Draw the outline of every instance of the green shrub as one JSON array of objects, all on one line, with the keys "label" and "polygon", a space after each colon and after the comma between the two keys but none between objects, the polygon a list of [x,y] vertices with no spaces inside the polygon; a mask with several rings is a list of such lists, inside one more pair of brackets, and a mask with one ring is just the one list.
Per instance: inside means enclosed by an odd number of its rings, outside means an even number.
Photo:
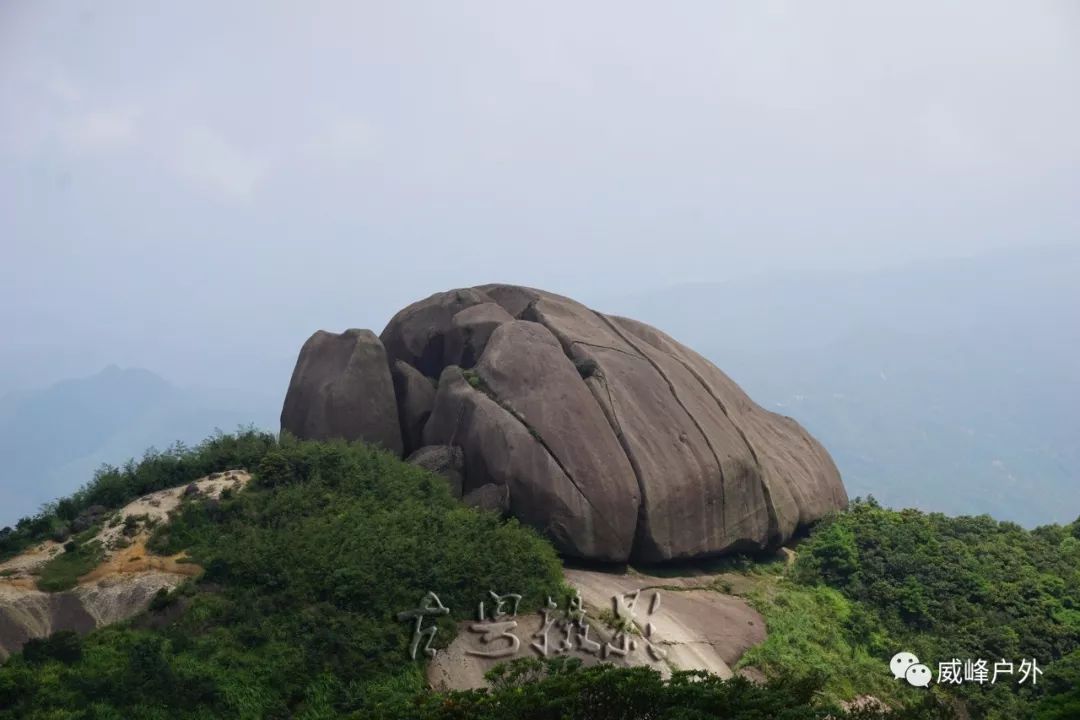
[{"label": "green shrub", "polygon": [[1080,717],[1080,650],[1077,650],[1053,665],[1046,673],[1044,680],[1044,695],[1038,706],[1036,716],[1037,720],[1074,720]]},{"label": "green shrub", "polygon": [[67,665],[77,662],[82,659],[82,642],[77,633],[70,631],[60,631],[47,638],[28,640],[22,650],[22,656],[27,663],[35,665],[55,661]]},{"label": "green shrub", "polygon": [[575,360],[574,364],[579,374],[584,380],[597,374],[600,369],[598,364],[593,358],[583,359]]},{"label": "green shrub", "polygon": [[230,469],[255,467],[259,460],[278,442],[273,435],[250,428],[243,428],[230,436],[220,432],[192,449],[179,442],[164,452],[149,450],[138,463],[130,459],[122,468],[103,464],[90,482],[69,498],[46,505],[38,515],[21,519],[14,528],[0,529],[0,560],[5,559],[48,537],[68,521],[93,505],[116,509],[147,493],[180,485],[211,473]]},{"label": "green shrub", "polygon": [[605,664],[584,668],[578,660],[565,658],[545,661],[527,659],[496,667],[488,676],[492,683],[492,690],[421,694],[412,705],[398,705],[376,716],[388,720],[645,720],[654,718],[668,720],[815,720],[853,718],[864,720],[929,720],[952,717],[931,695],[924,695],[916,707],[886,713],[871,711],[848,714],[836,706],[819,702],[821,678],[813,673],[792,675],[759,685],[738,676],[727,681],[703,672],[676,672],[665,681],[657,670],[647,667],[621,667]]},{"label": "green shrub", "polygon": [[156,612],[163,610],[173,604],[176,600],[176,596],[173,595],[168,588],[160,588],[151,599],[149,606],[149,610]]},{"label": "green shrub", "polygon": [[78,578],[94,569],[102,560],[104,552],[99,542],[93,541],[68,552],[57,555],[46,563],[40,568],[37,583],[38,589],[47,592],[59,592],[73,588],[77,584]]},{"label": "green shrub", "polygon": [[[953,659],[1036,659],[1048,675],[1061,659],[1080,648],[1080,551],[1069,527],[1049,526],[1027,531],[1013,523],[995,521],[987,516],[953,518],[911,510],[895,511],[882,508],[872,500],[854,502],[849,510],[823,522],[799,548],[795,576],[803,586],[828,585],[850,605],[847,631],[855,653],[870,652],[881,662],[900,649],[910,650],[930,663]],[[973,717],[1020,719],[1033,717],[1039,691],[1011,682],[992,686],[967,683],[937,689],[962,701]]]},{"label": "green shrub", "polygon": [[[781,587],[755,593],[748,600],[766,619],[768,634],[764,643],[748,650],[739,663],[739,667],[754,666],[772,677],[784,677],[794,673],[815,672],[821,679],[821,692],[829,701],[838,702],[868,693],[893,704],[902,704],[916,698],[911,689],[898,686],[874,649],[891,647],[889,637],[853,636],[850,630],[855,611],[854,605],[839,592],[825,587],[807,587],[781,582]],[[885,649],[888,658],[897,651]]]},{"label": "green shrub", "polygon": [[[452,498],[445,482],[384,452],[360,444],[285,442],[273,448],[274,483],[262,476],[264,456],[248,464],[258,470],[259,481],[231,499],[202,499],[183,504],[170,524],[155,528],[149,546],[168,554],[184,550],[206,570],[201,580],[189,587],[183,609],[166,628],[153,632],[118,625],[95,631],[84,640],[82,660],[66,665],[50,662],[30,673],[25,657],[16,656],[0,669],[0,719],[64,717],[92,706],[95,717],[371,717],[382,706],[409,707],[424,686],[422,665],[408,657],[413,626],[397,619],[397,613],[414,608],[428,591],[435,591],[452,614],[439,620],[434,646],[443,648],[454,636],[457,621],[474,618],[477,605],[490,591],[522,593],[522,607],[541,607],[547,596],[562,592],[561,566],[552,548],[530,529],[465,507]],[[174,593],[153,599],[158,609],[176,598]]]}]

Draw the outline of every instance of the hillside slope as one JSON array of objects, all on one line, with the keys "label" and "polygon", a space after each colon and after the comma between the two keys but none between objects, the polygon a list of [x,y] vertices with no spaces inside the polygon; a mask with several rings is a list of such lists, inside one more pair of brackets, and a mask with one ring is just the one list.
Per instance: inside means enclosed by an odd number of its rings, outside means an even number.
[{"label": "hillside slope", "polygon": [[[780,559],[736,557],[687,565],[567,570],[565,576],[580,589],[598,639],[618,645],[617,635],[646,655],[653,639],[669,656],[637,666],[620,661],[583,668],[580,655],[527,658],[489,670],[486,690],[429,690],[443,661],[462,657],[462,637],[473,636],[473,652],[490,652],[506,645],[504,631],[476,629],[478,601],[498,615],[501,604],[490,592],[520,594],[523,633],[535,608],[570,608],[573,595],[553,550],[531,530],[455,502],[444,479],[361,444],[294,442],[251,433],[216,437],[189,451],[160,455],[100,478],[57,509],[80,517],[98,502],[115,509],[186,479],[242,464],[256,469],[250,490],[182,501],[170,523],[157,525],[146,547],[166,561],[182,552],[206,573],[153,601],[150,612],[81,637],[63,633],[29,643],[0,667],[0,718],[239,718],[246,717],[575,720],[662,717],[805,720],[830,718],[1068,720],[1080,697],[1080,523],[1029,530],[989,519],[894,512],[865,501],[816,525],[808,539]],[[1036,658],[1045,674],[1042,683],[914,687],[893,678],[888,659],[899,650],[912,651],[932,664],[954,657]],[[66,521],[58,515],[33,517],[0,540],[9,551],[35,547]],[[620,611],[604,613],[603,597],[647,590],[631,626]],[[703,659],[716,652],[715,674],[679,671],[688,656]],[[424,608],[433,652],[429,654],[408,610]],[[521,643],[540,642],[541,626]]]}]

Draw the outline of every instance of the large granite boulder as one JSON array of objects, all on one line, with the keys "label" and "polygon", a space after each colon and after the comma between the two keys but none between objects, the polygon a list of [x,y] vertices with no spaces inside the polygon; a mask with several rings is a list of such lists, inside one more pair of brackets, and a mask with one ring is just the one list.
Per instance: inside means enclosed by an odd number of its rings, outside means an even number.
[{"label": "large granite boulder", "polygon": [[491,301],[483,292],[473,289],[460,289],[437,294],[411,305],[397,313],[380,336],[392,360],[401,360],[414,367],[428,377],[437,378],[442,368],[449,364],[444,360],[447,335],[457,332],[453,324],[453,319],[461,310]]},{"label": "large granite boulder", "polygon": [[281,429],[303,439],[330,439],[363,440],[401,455],[403,447],[394,388],[386,353],[380,340],[369,330],[350,329],[340,334],[318,331],[309,338],[302,348],[294,370],[281,415]]},{"label": "large granite boulder", "polygon": [[[428,444],[461,448],[464,459],[462,493],[497,494],[512,515],[543,532],[564,554],[598,560],[660,562],[772,547],[787,541],[801,527],[847,504],[841,477],[826,451],[794,421],[762,409],[713,364],[660,331],[637,321],[598,313],[570,299],[547,292],[510,285],[489,285],[435,294],[398,312],[379,336],[387,356],[357,369],[371,381],[352,378],[341,396],[362,405],[355,392],[368,385],[384,388],[392,366],[400,411],[379,416],[404,432],[409,450]],[[324,418],[319,395],[296,377],[333,377],[348,363],[313,356],[345,352],[323,337],[320,348],[305,346],[285,408],[302,417],[315,396],[314,418]],[[391,429],[367,427],[348,436],[370,440]],[[314,437],[310,429],[289,427],[300,437]]]},{"label": "large granite boulder", "polygon": [[405,453],[409,454],[420,448],[423,444],[422,440],[423,430],[432,411],[436,393],[434,380],[425,376],[412,366],[400,360],[393,362],[392,374]]}]

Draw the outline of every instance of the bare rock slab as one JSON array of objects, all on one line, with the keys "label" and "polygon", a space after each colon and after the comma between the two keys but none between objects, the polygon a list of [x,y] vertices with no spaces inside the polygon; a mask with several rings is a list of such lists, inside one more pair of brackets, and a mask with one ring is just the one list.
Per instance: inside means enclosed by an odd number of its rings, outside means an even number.
[{"label": "bare rock slab", "polygon": [[[514,624],[485,642],[482,623],[472,622],[460,623],[456,638],[427,665],[428,683],[438,690],[463,690],[488,686],[484,675],[498,663],[520,658],[572,656],[588,666],[604,661],[621,666],[648,666],[667,678],[673,670],[703,670],[727,679],[733,676],[733,669],[746,651],[767,639],[764,619],[740,598],[705,589],[670,590],[661,586],[670,585],[673,579],[582,570],[566,570],[566,580],[581,596],[589,631],[584,644],[579,633],[567,643],[566,627],[559,620],[549,626],[546,620],[560,618],[565,606],[552,610],[549,617],[525,608],[520,614],[508,619]],[[632,619],[633,632],[622,634],[599,619],[602,611],[611,611],[620,597],[623,603],[622,618]],[[626,609],[627,597],[637,595],[632,614]]]}]

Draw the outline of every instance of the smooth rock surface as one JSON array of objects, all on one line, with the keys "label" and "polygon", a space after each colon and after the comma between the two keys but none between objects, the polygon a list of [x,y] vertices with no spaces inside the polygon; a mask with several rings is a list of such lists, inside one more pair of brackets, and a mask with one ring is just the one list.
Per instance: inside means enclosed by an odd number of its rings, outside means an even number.
[{"label": "smooth rock surface", "polygon": [[47,637],[52,634],[64,630],[84,634],[94,629],[127,619],[145,610],[159,589],[171,590],[188,578],[184,575],[154,572],[144,572],[121,581],[109,580],[75,588],[71,590],[52,594],[0,583],[0,662],[18,650],[30,639]]},{"label": "smooth rock surface", "polygon": [[386,353],[380,340],[369,330],[350,329],[340,334],[318,331],[303,345],[294,370],[281,415],[281,428],[302,439],[324,440],[329,439],[362,440],[401,455],[403,450],[396,398]]},{"label": "smooth rock surface", "polygon": [[483,352],[493,332],[502,324],[515,319],[499,305],[493,302],[488,302],[468,307],[455,314],[451,320],[451,330],[447,333],[444,348],[444,365],[457,365],[464,368],[472,368]]},{"label": "smooth rock surface", "polygon": [[[409,452],[422,445],[457,445],[464,452],[463,496],[489,484],[505,488],[510,513],[547,536],[566,555],[608,561],[663,562],[778,547],[809,523],[846,506],[847,496],[838,472],[827,452],[794,420],[763,410],[712,363],[655,328],[631,319],[606,315],[554,293],[511,285],[487,285],[438,293],[398,311],[379,337],[387,352],[382,364],[373,361],[332,392],[321,391],[323,379],[343,375],[340,343],[316,334],[302,353],[282,418],[297,416],[302,438],[325,436],[327,426],[349,426],[349,437],[370,440],[392,430],[327,418],[326,405],[359,404],[359,388],[384,386],[383,369],[392,365],[403,445]],[[386,410],[377,421],[386,424],[395,413]],[[375,422],[376,414],[357,413]]]},{"label": "smooth rock surface", "polygon": [[466,288],[436,294],[412,304],[398,312],[390,321],[380,336],[391,361],[401,360],[416,368],[427,377],[437,378],[446,364],[445,359],[446,335],[453,331],[453,317],[463,309],[491,301],[482,291]]},{"label": "smooth rock surface", "polygon": [[[251,476],[244,470],[232,470],[199,479],[192,483],[154,492],[132,501],[116,512],[102,507],[96,514],[103,519],[114,514],[115,522],[106,523],[92,539],[105,549],[102,562],[79,580],[73,589],[55,593],[42,592],[35,586],[42,567],[63,552],[63,548],[54,542],[46,541],[0,563],[0,661],[20,650],[29,639],[46,637],[58,631],[72,631],[80,634],[131,618],[146,610],[158,591],[172,589],[200,572],[200,568],[181,556],[163,557],[147,552],[146,542],[150,535],[150,524],[168,523],[170,515],[182,502],[202,498],[207,502],[214,502],[226,491],[239,491],[250,482]],[[134,537],[129,536],[127,519],[134,519]]]},{"label": "smooth rock surface", "polygon": [[507,486],[490,483],[474,489],[461,498],[465,505],[483,510],[505,514],[509,511],[509,494]]},{"label": "smooth rock surface", "polygon": [[433,409],[436,391],[434,380],[425,376],[417,370],[403,361],[399,360],[393,363],[392,374],[405,453],[409,454],[422,446],[423,429]]},{"label": "smooth rock surface", "polygon": [[[516,644],[505,636],[494,638],[488,644],[476,622],[461,623],[457,637],[427,665],[428,684],[437,689],[461,690],[487,687],[484,674],[498,663],[518,658],[569,655],[579,659],[587,666],[603,661],[622,666],[650,666],[668,678],[673,670],[704,670],[724,678],[733,677],[733,668],[746,651],[766,640],[765,619],[742,599],[704,588],[666,589],[677,579],[570,569],[565,571],[567,582],[581,593],[589,629],[587,638],[598,644],[589,651],[576,635],[569,649],[560,644],[568,638],[564,622],[567,603],[563,600],[550,616],[557,621],[549,628],[546,656],[543,641],[544,616],[533,608],[521,608],[507,632],[517,638],[515,652],[505,655]],[[601,611],[614,611],[614,598],[623,598],[621,617],[632,621],[638,632],[630,636],[634,646],[624,655],[611,650],[624,648],[618,633],[599,620]],[[626,608],[626,595],[639,593],[632,614]]]},{"label": "smooth rock surface", "polygon": [[457,445],[465,452],[465,493],[490,483],[508,487],[510,512],[524,523],[538,529],[562,551],[577,556],[613,561],[625,560],[625,547],[615,528],[582,493],[551,454],[522,421],[483,390],[472,386],[460,368],[452,365],[442,372],[434,410],[424,432],[425,443]]},{"label": "smooth rock surface", "polygon": [[[495,330],[475,371],[487,391],[527,429],[532,438],[556,463],[581,499],[590,508],[591,534],[604,546],[606,559],[623,560],[628,559],[633,546],[640,496],[635,474],[612,429],[577,370],[549,330],[535,322],[509,321]],[[534,474],[525,478],[530,485],[544,484],[545,477]]]}]

